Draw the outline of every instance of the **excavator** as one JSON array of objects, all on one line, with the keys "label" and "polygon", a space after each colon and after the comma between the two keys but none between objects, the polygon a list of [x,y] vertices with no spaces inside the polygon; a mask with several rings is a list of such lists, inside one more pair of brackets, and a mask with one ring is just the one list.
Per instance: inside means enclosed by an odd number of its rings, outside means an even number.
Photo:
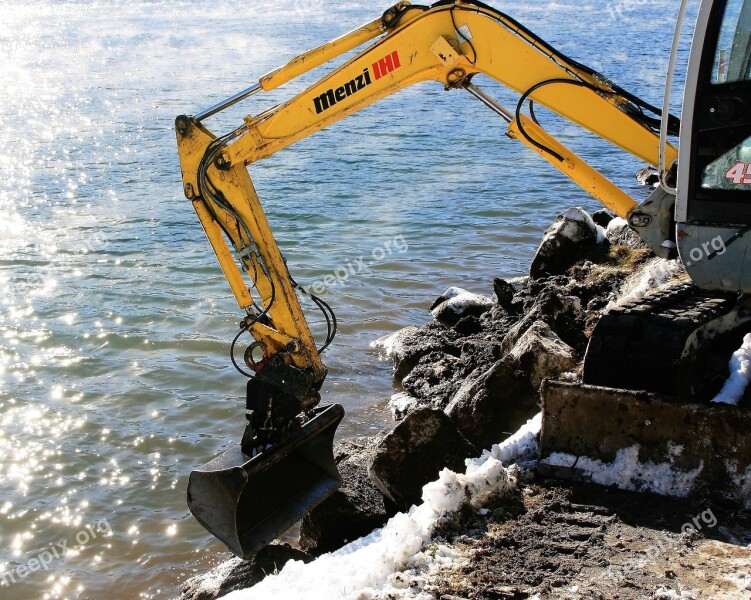
[{"label": "excavator", "polygon": [[[189,508],[197,520],[239,557],[251,557],[335,491],[341,482],[333,457],[333,438],[344,413],[342,406],[321,404],[321,392],[327,370],[320,356],[336,334],[336,318],[330,306],[295,281],[277,245],[252,182],[248,167],[408,86],[426,81],[470,94],[505,123],[507,137],[519,141],[623,219],[662,258],[680,258],[692,282],[658,302],[605,315],[594,331],[584,363],[584,383],[688,397],[697,393],[703,378],[695,376],[696,357],[718,337],[744,328],[749,319],[742,295],[751,293],[751,143],[751,0],[701,0],[693,32],[680,120],[669,113],[680,38],[689,8],[688,0],[680,4],[663,106],[655,107],[594,70],[556,50],[514,18],[478,0],[441,0],[428,6],[401,0],[373,21],[301,55],[262,77],[256,84],[199,113],[177,117],[175,128],[185,196],[192,204],[243,315],[230,352],[233,365],[247,378],[245,428],[241,442],[191,473],[187,490]],[[659,170],[659,184],[641,204],[548,133],[536,117],[542,106]],[[231,131],[215,134],[204,125],[210,117],[254,95],[269,92],[347,53],[352,57],[285,102],[246,117]],[[317,345],[301,308],[299,297],[307,297],[322,313],[328,326],[326,339]],[[515,107],[505,107],[474,80],[482,74],[519,95]],[[238,342],[244,335],[248,344],[239,358]],[[667,325],[660,325],[661,313],[672,315]],[[648,328],[639,318],[652,318]]]}]

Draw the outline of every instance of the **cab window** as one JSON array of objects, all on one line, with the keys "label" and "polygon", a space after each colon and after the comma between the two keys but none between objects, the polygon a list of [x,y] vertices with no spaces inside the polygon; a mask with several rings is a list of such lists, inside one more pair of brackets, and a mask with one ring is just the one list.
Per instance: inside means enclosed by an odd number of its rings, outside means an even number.
[{"label": "cab window", "polygon": [[748,6],[744,10],[744,0],[728,0],[721,25],[712,73],[712,84],[719,84],[751,80],[751,11]]}]

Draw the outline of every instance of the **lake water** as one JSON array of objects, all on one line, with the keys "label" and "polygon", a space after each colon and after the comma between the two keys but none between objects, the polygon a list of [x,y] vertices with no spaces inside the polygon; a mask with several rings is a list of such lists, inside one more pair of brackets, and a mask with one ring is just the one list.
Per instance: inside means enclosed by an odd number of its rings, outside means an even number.
[{"label": "lake water", "polygon": [[[0,387],[0,575],[11,587],[0,587],[0,598],[170,598],[181,580],[218,562],[221,546],[190,517],[184,501],[188,472],[238,440],[242,431],[244,380],[229,364],[228,351],[240,315],[190,206],[183,196],[172,126],[175,115],[199,110],[252,84],[258,77],[297,54],[379,16],[387,3],[280,0],[275,3],[163,1],[21,2],[5,0],[0,15]],[[360,257],[380,256],[389,241],[394,249],[367,270],[328,288],[323,295],[339,316],[339,334],[324,358],[330,370],[323,399],[343,403],[348,413],[340,435],[361,435],[389,420],[384,403],[393,391],[390,368],[368,344],[405,325],[426,323],[431,300],[452,284],[490,295],[492,278],[524,275],[543,230],[567,205],[597,205],[525,147],[504,137],[502,123],[467,94],[425,84],[405,91],[253,167],[251,173],[294,278],[309,285]],[[496,4],[571,56],[603,72],[651,102],[659,104],[677,4],[672,0],[602,3],[585,0],[530,3],[513,1]],[[632,175],[643,165],[568,124],[545,118],[552,130],[620,184],[640,196]],[[314,80],[311,74],[279,91],[249,101],[207,122],[214,132],[230,131],[246,113],[258,113]],[[499,89],[498,97],[513,107],[513,96]]]}]

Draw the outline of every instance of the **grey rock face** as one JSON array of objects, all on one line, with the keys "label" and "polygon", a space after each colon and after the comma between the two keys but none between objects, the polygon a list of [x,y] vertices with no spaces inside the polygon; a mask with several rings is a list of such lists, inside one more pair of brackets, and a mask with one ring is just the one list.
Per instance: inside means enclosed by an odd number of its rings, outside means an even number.
[{"label": "grey rock face", "polygon": [[421,503],[422,486],[436,479],[443,467],[463,473],[465,458],[479,454],[476,448],[459,432],[443,411],[427,408],[420,408],[411,413],[390,432],[379,444],[369,470],[369,476],[376,486],[402,510],[408,510],[412,505]]},{"label": "grey rock face", "polygon": [[336,492],[303,518],[300,530],[300,546],[312,554],[317,555],[337,549],[349,542],[368,534],[373,530],[385,524],[387,520],[397,512],[396,506],[381,493],[369,479],[367,470],[376,453],[376,445],[379,440],[375,436],[341,441],[335,446],[335,459],[340,473],[343,479],[343,484]]},{"label": "grey rock face", "polygon": [[581,258],[582,250],[595,246],[597,242],[597,228],[591,216],[579,206],[568,209],[559,215],[557,221],[548,228],[533,260],[530,269],[530,277],[535,279],[547,276],[562,274]]}]

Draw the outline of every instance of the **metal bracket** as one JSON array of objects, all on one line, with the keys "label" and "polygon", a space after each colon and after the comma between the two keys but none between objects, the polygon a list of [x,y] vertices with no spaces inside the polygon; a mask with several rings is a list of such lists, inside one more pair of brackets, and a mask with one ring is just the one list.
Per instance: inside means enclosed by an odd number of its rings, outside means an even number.
[{"label": "metal bracket", "polygon": [[[646,200],[631,211],[628,216],[629,225],[648,245],[655,254],[662,258],[674,258],[678,255],[675,246],[675,227],[674,218],[675,196],[664,191],[661,187],[657,187]],[[665,244],[665,242],[672,242],[672,244]]]}]

